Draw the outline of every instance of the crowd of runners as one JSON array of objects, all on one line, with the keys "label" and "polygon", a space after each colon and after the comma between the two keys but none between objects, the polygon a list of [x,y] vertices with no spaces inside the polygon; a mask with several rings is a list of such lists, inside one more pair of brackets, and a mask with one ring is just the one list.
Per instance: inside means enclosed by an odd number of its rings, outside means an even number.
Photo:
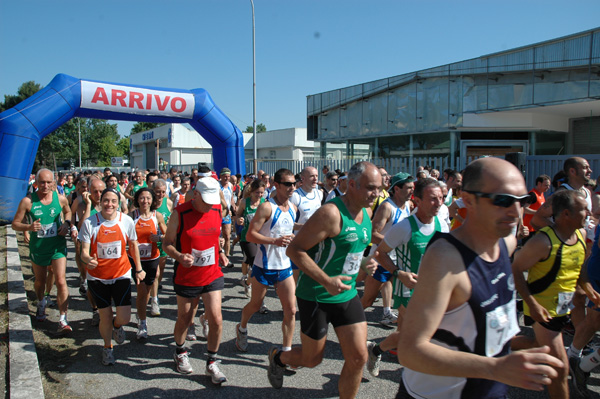
[{"label": "crowd of runners", "polygon": [[[178,306],[173,334],[175,370],[186,375],[193,372],[185,342],[196,340],[196,325],[206,339],[206,373],[217,386],[228,381],[217,357],[222,335],[223,267],[235,267],[229,258],[238,243],[244,256],[239,280],[248,299],[235,328],[235,346],[241,352],[251,351],[252,315],[269,311],[263,301],[270,286],[280,299],[282,339],[269,349],[267,377],[273,388],[282,388],[286,368],[317,367],[323,360],[329,323],[333,326],[345,361],[337,385],[340,398],[356,398],[365,366],[372,376],[378,377],[384,351],[395,353],[404,369],[397,398],[506,398],[508,385],[539,391],[546,389],[551,398],[569,397],[569,377],[575,393],[586,397],[589,373],[600,361],[600,353],[589,344],[600,329],[600,229],[595,229],[600,215],[600,193],[587,160],[573,156],[556,176],[539,175],[529,193],[521,172],[512,163],[496,158],[480,158],[461,171],[421,168],[389,175],[385,168],[361,161],[346,171],[306,167],[297,173],[284,168],[271,175],[262,171],[243,176],[232,174],[228,167],[214,172],[205,165],[183,174],[176,169],[113,174],[108,167],[103,172],[57,173],[42,168],[32,177],[28,195],[20,203],[11,226],[29,243],[37,300],[36,321],[46,322],[46,308],[54,304],[50,291],[56,285],[56,305],[60,314],[57,330],[61,335],[73,332],[68,320],[69,295],[66,280],[67,236],[73,240],[80,277],[79,292],[89,300],[91,325],[97,326],[104,343],[100,361],[106,366],[116,363],[113,343],[122,344],[132,312],[132,290],[135,294],[136,338],[144,341],[153,331],[147,316],[161,316],[159,293],[168,258],[174,262],[173,284]],[[381,324],[396,327],[381,343],[369,340],[364,310],[381,297]],[[533,336],[520,333],[519,314],[533,329]],[[293,342],[297,318],[300,323],[300,342]],[[565,351],[564,332],[574,337]]]}]

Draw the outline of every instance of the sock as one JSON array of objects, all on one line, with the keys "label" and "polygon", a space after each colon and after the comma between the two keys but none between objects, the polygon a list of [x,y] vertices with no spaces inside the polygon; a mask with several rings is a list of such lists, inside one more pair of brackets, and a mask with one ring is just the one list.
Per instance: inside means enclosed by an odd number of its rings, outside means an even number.
[{"label": "sock", "polygon": [[44,299],[39,300],[38,305],[39,308],[45,308],[47,303],[45,297],[42,298]]},{"label": "sock", "polygon": [[217,361],[217,352],[214,352],[207,350],[207,365],[209,365]]},{"label": "sock", "polygon": [[50,296],[50,292],[46,292],[45,291],[44,296]]},{"label": "sock", "polygon": [[59,318],[59,322],[62,321],[66,321],[66,312],[65,314],[61,314]]},{"label": "sock", "polygon": [[568,357],[581,357],[582,353],[582,349],[578,349],[572,344],[571,344],[568,349],[567,352]]},{"label": "sock", "polygon": [[274,357],[274,360],[277,365],[281,367],[286,367],[286,365],[282,363],[280,358],[282,351],[280,351],[282,350],[278,351]]},{"label": "sock", "polygon": [[247,328],[242,328],[240,324],[239,328],[238,328],[241,333],[247,333]]},{"label": "sock", "polygon": [[113,347],[112,343],[108,346],[105,345],[104,348],[107,348],[112,349]]},{"label": "sock", "polygon": [[186,348],[184,347],[185,343],[184,341],[184,343],[180,345],[176,343],[176,352],[177,354],[181,354],[187,352]]},{"label": "sock", "polygon": [[290,347],[282,347],[281,350],[283,352],[291,351],[292,348]]},{"label": "sock", "polygon": [[146,319],[141,320],[140,318],[138,321],[138,323],[141,325],[146,325]]},{"label": "sock", "polygon": [[383,314],[385,315],[389,315],[391,312],[391,307],[384,307],[383,310]]},{"label": "sock", "polygon": [[382,351],[379,344],[377,344],[373,347],[372,352],[377,356],[379,356],[383,354],[384,353],[383,349]]}]

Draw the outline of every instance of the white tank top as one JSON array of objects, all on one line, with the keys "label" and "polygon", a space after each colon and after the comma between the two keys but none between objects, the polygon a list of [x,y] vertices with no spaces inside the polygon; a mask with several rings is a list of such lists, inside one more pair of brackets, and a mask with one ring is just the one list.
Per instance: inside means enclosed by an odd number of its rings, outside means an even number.
[{"label": "white tank top", "polygon": [[[258,232],[264,236],[276,238],[293,233],[294,222],[295,218],[295,208],[292,203],[287,211],[282,211],[272,199],[267,202],[271,207],[271,215]],[[255,257],[254,265],[269,270],[283,270],[291,267],[291,262],[285,253],[287,248],[268,244],[258,244],[258,252]]]}]

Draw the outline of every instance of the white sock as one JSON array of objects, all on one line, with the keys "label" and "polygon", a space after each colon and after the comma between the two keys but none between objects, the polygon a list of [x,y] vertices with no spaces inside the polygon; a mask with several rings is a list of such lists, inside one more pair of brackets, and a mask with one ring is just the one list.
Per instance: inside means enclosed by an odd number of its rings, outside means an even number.
[{"label": "white sock", "polygon": [[582,353],[582,349],[578,349],[572,344],[571,344],[568,349],[567,352],[568,357],[581,357]]},{"label": "white sock", "polygon": [[247,332],[247,328],[240,327],[242,326],[240,324],[239,328],[238,328],[241,333],[245,333]]},{"label": "white sock", "polygon": [[61,321],[66,321],[66,312],[65,314],[61,314],[59,319],[59,323]]},{"label": "white sock", "polygon": [[282,347],[281,350],[283,352],[291,351],[292,348],[290,347]]},{"label": "white sock", "polygon": [[383,310],[384,315],[389,315],[391,312],[391,307],[384,307]]}]

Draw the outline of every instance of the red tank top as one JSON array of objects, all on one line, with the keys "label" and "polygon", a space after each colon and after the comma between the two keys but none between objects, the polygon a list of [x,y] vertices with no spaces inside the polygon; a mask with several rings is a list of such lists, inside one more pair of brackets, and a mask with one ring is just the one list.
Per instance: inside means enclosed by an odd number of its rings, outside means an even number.
[{"label": "red tank top", "polygon": [[[100,225],[97,233],[92,239],[90,247],[90,257],[97,255],[98,261],[98,266],[93,269],[88,269],[88,273],[92,276],[101,279],[108,280],[117,278],[126,274],[131,268],[126,251],[126,241],[120,225],[120,223],[117,223],[111,227],[108,227],[103,224]],[[96,217],[96,224],[101,223],[97,214],[91,217]],[[119,222],[121,221],[122,215],[123,214],[119,213]]]},{"label": "red tank top", "polygon": [[179,226],[177,234],[177,242],[176,247],[179,252],[194,255],[194,264],[189,268],[181,267],[176,261],[175,265],[174,282],[179,285],[195,287],[206,286],[223,275],[219,263],[219,238],[221,231],[221,204],[215,205],[206,213],[201,213],[194,209],[191,201],[178,206]]},{"label": "red tank top", "polygon": [[141,218],[139,210],[134,211],[134,217],[135,227],[138,239],[139,251],[141,260],[152,260],[160,257],[160,252],[158,248],[157,243],[150,240],[150,235],[154,234],[158,234],[158,224],[156,216],[156,211],[153,211],[152,216],[148,219]]}]

